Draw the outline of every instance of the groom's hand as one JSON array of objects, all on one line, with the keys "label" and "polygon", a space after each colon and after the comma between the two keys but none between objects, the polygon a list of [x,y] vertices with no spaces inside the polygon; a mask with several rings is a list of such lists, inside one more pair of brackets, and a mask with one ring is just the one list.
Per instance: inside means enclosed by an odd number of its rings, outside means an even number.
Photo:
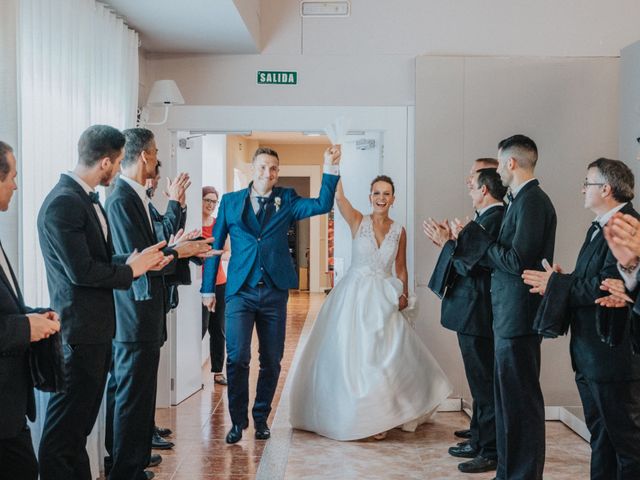
[{"label": "groom's hand", "polygon": [[324,161],[325,165],[339,165],[341,157],[341,145],[333,145],[326,149],[324,155]]},{"label": "groom's hand", "polygon": [[215,296],[205,297],[203,295],[202,299],[202,303],[205,308],[210,312],[214,312],[215,310],[216,299]]}]

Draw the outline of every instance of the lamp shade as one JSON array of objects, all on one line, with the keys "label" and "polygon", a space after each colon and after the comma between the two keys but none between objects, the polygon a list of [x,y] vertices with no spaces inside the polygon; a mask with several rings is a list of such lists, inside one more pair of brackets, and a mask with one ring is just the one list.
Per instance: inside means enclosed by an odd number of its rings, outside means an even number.
[{"label": "lamp shade", "polygon": [[184,99],[175,81],[173,80],[158,80],[154,82],[148,97],[147,105],[153,106],[174,105],[180,105],[185,103]]}]

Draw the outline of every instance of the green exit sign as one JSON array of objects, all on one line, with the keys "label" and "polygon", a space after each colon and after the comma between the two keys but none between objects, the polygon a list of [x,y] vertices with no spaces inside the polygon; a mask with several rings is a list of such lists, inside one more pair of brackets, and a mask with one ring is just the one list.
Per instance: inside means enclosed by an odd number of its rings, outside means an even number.
[{"label": "green exit sign", "polygon": [[272,85],[297,85],[297,72],[293,71],[257,71],[257,84]]}]

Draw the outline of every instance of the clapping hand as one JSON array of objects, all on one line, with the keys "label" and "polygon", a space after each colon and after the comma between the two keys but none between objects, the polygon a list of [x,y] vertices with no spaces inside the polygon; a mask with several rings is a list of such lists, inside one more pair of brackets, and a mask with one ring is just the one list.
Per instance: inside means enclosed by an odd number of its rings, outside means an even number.
[{"label": "clapping hand", "polygon": [[545,294],[549,279],[554,272],[562,273],[562,269],[558,264],[554,264],[553,267],[545,260],[543,260],[542,265],[545,271],[531,270],[525,270],[522,275],[523,280],[526,285],[531,286],[530,293],[539,293],[541,296]]},{"label": "clapping hand", "polygon": [[595,300],[595,303],[601,306],[609,308],[621,308],[626,306],[627,302],[633,303],[633,300],[628,295],[623,281],[619,279],[615,279],[607,278],[601,284],[600,289],[610,293],[610,295],[599,298]]},{"label": "clapping hand", "polygon": [[30,330],[30,342],[37,342],[50,336],[59,331],[61,327],[57,313],[53,311],[47,311],[49,312],[27,314],[26,316],[29,322]]},{"label": "clapping hand", "polygon": [[604,235],[608,245],[615,257],[622,266],[627,266],[635,263],[640,255],[640,236],[638,230],[640,227],[640,222],[634,217],[627,214],[623,214],[618,212],[612,217],[604,228]]},{"label": "clapping hand", "polygon": [[171,256],[165,256],[161,249],[166,246],[166,241],[162,241],[147,248],[140,252],[138,252],[136,248],[127,259],[126,263],[132,270],[134,278],[137,278],[144,274],[150,270],[160,270],[172,261],[173,257]]},{"label": "clapping hand", "polygon": [[441,247],[449,240],[454,238],[451,228],[447,219],[440,223],[437,222],[430,217],[427,221],[423,221],[423,232],[436,246]]},{"label": "clapping hand", "polygon": [[462,221],[457,218],[454,219],[454,221],[450,222],[449,226],[450,226],[452,240],[453,239],[457,240],[459,234],[465,226],[469,223],[470,219],[469,216],[465,217],[464,221]]},{"label": "clapping hand", "polygon": [[167,188],[164,193],[169,199],[177,201],[184,207],[185,203],[186,195],[186,191],[191,184],[190,178],[188,174],[183,172],[178,175],[173,181],[167,178]]}]

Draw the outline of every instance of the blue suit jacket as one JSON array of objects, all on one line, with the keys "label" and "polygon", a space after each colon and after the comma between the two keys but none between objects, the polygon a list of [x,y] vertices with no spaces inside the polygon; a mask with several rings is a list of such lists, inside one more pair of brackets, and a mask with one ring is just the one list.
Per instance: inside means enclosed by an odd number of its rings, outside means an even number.
[{"label": "blue suit jacket", "polygon": [[[251,185],[245,189],[223,195],[213,232],[215,238],[213,249],[222,249],[228,235],[230,235],[232,253],[227,274],[226,296],[230,296],[240,290],[256,262],[264,269],[276,288],[284,290],[298,287],[298,279],[288,247],[287,234],[290,224],[294,221],[329,212],[332,207],[339,176],[324,173],[318,198],[301,198],[292,188],[274,187],[266,205],[265,220],[260,225],[251,205],[250,197]],[[217,256],[206,260],[205,265],[201,293],[214,293],[216,274],[221,257]]]}]

